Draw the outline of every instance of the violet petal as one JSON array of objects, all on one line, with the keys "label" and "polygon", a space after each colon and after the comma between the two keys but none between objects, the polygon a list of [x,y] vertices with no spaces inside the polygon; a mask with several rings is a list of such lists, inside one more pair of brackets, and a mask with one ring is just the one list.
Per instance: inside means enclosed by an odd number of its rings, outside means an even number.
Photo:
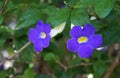
[{"label": "violet petal", "polygon": [[78,44],[76,39],[72,38],[70,38],[67,42],[67,49],[72,52],[77,52],[79,47],[79,44]]},{"label": "violet petal", "polygon": [[28,40],[33,43],[34,43],[38,38],[39,33],[35,30],[36,29],[30,28],[28,34]]},{"label": "violet petal", "polygon": [[43,32],[44,30],[44,25],[43,21],[39,20],[36,25],[36,28],[35,28],[39,33],[40,31]]},{"label": "violet petal", "polygon": [[88,43],[92,46],[91,47],[95,49],[96,48],[100,47],[102,44],[102,36],[97,34],[93,34],[95,35],[90,36]]},{"label": "violet petal", "polygon": [[43,49],[42,45],[42,41],[40,40],[36,40],[38,41],[34,42],[34,51],[37,52],[41,52]]},{"label": "violet petal", "polygon": [[82,32],[82,30],[80,26],[74,26],[70,31],[70,36],[74,38],[77,38],[81,36]]},{"label": "violet petal", "polygon": [[44,39],[43,44],[44,49],[45,48],[49,46],[49,44],[50,36],[48,36]]},{"label": "violet petal", "polygon": [[88,37],[92,36],[91,35],[95,33],[95,31],[94,27],[89,24],[85,24],[83,28],[82,35]]},{"label": "violet petal", "polygon": [[86,44],[81,44],[79,47],[78,52],[78,56],[81,58],[89,58],[92,54],[92,48],[90,47]]}]

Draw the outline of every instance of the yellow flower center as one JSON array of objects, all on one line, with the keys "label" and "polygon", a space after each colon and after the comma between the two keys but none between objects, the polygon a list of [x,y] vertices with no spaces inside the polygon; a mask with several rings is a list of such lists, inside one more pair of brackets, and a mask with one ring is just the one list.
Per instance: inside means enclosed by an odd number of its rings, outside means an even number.
[{"label": "yellow flower center", "polygon": [[78,43],[84,43],[88,41],[87,37],[82,36],[77,39]]},{"label": "yellow flower center", "polygon": [[46,38],[46,33],[45,32],[41,32],[40,34],[40,38],[44,38],[42,39]]}]

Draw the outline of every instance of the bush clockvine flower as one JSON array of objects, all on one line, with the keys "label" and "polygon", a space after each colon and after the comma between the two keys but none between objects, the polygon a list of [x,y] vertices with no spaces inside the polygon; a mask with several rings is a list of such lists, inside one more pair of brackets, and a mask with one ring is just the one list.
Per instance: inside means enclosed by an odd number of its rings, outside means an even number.
[{"label": "bush clockvine flower", "polygon": [[89,58],[92,54],[92,50],[101,46],[102,42],[102,36],[98,34],[93,34],[95,33],[95,29],[90,24],[86,24],[82,27],[78,26],[74,26],[70,31],[70,36],[73,38],[68,39],[67,44],[67,49],[72,52],[75,53],[77,52],[78,56],[78,57],[83,58]]},{"label": "bush clockvine flower", "polygon": [[33,43],[34,47],[34,51],[36,52],[40,52],[44,49],[42,48],[45,48],[49,46],[50,34],[49,36],[50,30],[50,25],[49,24],[45,24],[41,21],[39,20],[36,25],[36,26],[35,30],[34,28],[30,28],[28,34],[28,40]]}]

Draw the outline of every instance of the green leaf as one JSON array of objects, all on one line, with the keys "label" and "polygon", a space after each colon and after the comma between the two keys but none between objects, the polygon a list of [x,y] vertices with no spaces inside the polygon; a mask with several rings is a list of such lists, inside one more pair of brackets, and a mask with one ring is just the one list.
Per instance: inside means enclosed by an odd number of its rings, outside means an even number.
[{"label": "green leaf", "polygon": [[19,21],[17,26],[18,30],[20,28],[28,27],[34,24],[43,17],[41,15],[41,10],[35,9],[30,9],[32,10],[27,10],[18,21]]},{"label": "green leaf", "polygon": [[101,78],[101,75],[105,72],[106,68],[105,62],[101,60],[100,60],[96,62],[95,62],[93,66],[93,67],[95,78]]},{"label": "green leaf", "polygon": [[16,30],[14,36],[16,38],[18,38],[22,36],[27,35],[27,32],[25,31],[28,31],[28,28],[21,28],[23,29]]},{"label": "green leaf", "polygon": [[78,58],[74,58],[76,59],[71,60],[69,65],[70,67],[73,66],[79,65],[81,61],[82,60]]},{"label": "green leaf", "polygon": [[68,0],[68,2],[67,3],[71,6],[75,6],[75,5],[80,3],[80,0]]},{"label": "green leaf", "polygon": [[109,27],[107,28],[109,29],[105,29],[102,33],[103,39],[103,45],[107,45],[112,43],[120,41],[120,35],[117,33],[120,33],[120,27],[118,26],[119,27],[115,26],[111,27],[113,26]]},{"label": "green leaf", "polygon": [[97,13],[100,18],[103,18],[107,16],[113,8],[114,4],[114,0],[96,0],[95,5],[94,3],[95,9],[96,14]]},{"label": "green leaf", "polygon": [[4,71],[0,71],[0,77],[2,78],[6,78],[7,73],[6,75],[7,72]]},{"label": "green leaf", "polygon": [[3,22],[4,16],[2,15],[0,15],[0,26]]},{"label": "green leaf", "polygon": [[83,8],[88,7],[94,4],[95,0],[79,0],[79,3],[78,1],[74,7],[77,8]]},{"label": "green leaf", "polygon": [[41,74],[35,77],[36,78],[49,78],[49,76]]},{"label": "green leaf", "polygon": [[14,6],[16,5],[11,1],[9,1],[9,3],[7,5],[5,12],[8,13],[6,12],[11,11],[17,7],[18,6]]},{"label": "green leaf", "polygon": [[[103,42],[102,41],[103,45],[104,46],[109,45],[113,43],[117,43],[120,42],[120,34],[117,33],[120,33],[120,29],[119,22],[117,22],[120,20],[118,16],[119,15],[114,14],[116,13],[112,11],[106,18],[106,22],[104,23],[105,25],[105,27],[100,30],[99,33],[103,35],[102,36],[103,40],[102,38]],[[117,21],[115,20],[119,20]]]},{"label": "green leaf", "polygon": [[52,78],[59,78],[54,74],[52,74]]},{"label": "green leaf", "polygon": [[55,59],[55,55],[52,53],[48,53],[44,56],[44,60],[47,61],[54,60]]},{"label": "green leaf", "polygon": [[87,7],[94,4],[95,0],[80,0],[79,6],[82,7]]},{"label": "green leaf", "polygon": [[43,11],[49,15],[49,16],[47,20],[47,22],[51,24],[52,26],[56,26],[66,21],[67,21],[67,20],[69,16],[69,9],[67,8],[58,9],[54,7],[50,7],[46,9]]},{"label": "green leaf", "polygon": [[102,21],[94,20],[93,20],[89,22],[92,24],[90,25],[93,25],[96,31],[98,31],[103,28],[106,27],[106,24],[100,22]]},{"label": "green leaf", "polygon": [[74,9],[71,14],[71,23],[73,23],[75,25],[82,25],[88,23],[89,23],[89,18],[87,13],[84,9],[78,8],[80,9]]},{"label": "green leaf", "polygon": [[0,29],[0,36],[1,40],[4,39],[5,40],[10,37],[10,33],[6,30],[9,28],[5,26],[1,26]]},{"label": "green leaf", "polygon": [[6,40],[4,39],[0,39],[0,46],[1,48],[4,44]]},{"label": "green leaf", "polygon": [[35,78],[34,76],[34,72],[33,69],[27,69],[25,72],[23,77],[26,78]]},{"label": "green leaf", "polygon": [[70,74],[66,72],[63,72],[61,76],[59,77],[62,78],[73,78],[73,74]]}]

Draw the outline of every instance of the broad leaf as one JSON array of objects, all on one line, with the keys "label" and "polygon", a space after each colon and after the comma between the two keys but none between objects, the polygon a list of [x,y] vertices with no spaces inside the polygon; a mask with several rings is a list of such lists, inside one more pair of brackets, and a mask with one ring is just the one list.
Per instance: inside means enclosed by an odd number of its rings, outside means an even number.
[{"label": "broad leaf", "polygon": [[34,24],[43,17],[41,15],[41,10],[35,9],[30,9],[32,10],[27,10],[22,16],[19,20],[17,28],[20,29],[18,28],[22,28],[30,26]]},{"label": "broad leaf", "polygon": [[47,20],[47,22],[49,22],[52,26],[56,26],[64,22],[66,22],[69,16],[69,9],[67,8],[58,9],[54,7],[50,7],[46,9],[43,11],[49,15],[49,16]]},{"label": "broad leaf", "polygon": [[95,5],[94,3],[95,9],[96,14],[97,13],[100,18],[103,18],[107,16],[113,8],[114,2],[114,0],[96,0]]},{"label": "broad leaf", "polygon": [[78,8],[80,9],[74,9],[71,14],[71,22],[75,25],[83,25],[87,23],[89,23],[89,18],[87,13],[84,9]]}]

